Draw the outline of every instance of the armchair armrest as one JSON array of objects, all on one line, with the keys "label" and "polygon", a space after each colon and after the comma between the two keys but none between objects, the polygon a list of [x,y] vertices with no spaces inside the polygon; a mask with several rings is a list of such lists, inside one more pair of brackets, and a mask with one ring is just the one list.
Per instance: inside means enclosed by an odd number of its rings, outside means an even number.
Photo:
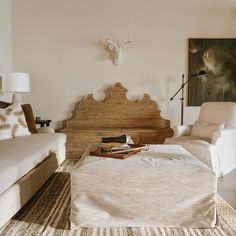
[{"label": "armchair armrest", "polygon": [[54,129],[51,127],[40,127],[42,128],[38,128],[37,131],[39,133],[55,133]]},{"label": "armchair armrest", "polygon": [[222,174],[223,175],[230,172],[232,169],[236,168],[236,147],[235,143],[236,137],[236,129],[222,129],[224,130],[219,130],[214,132],[213,134],[212,143],[215,147],[217,153],[219,157],[220,167]]},{"label": "armchair armrest", "polygon": [[191,134],[191,132],[193,125],[184,125],[186,126],[180,125],[182,126],[175,126],[173,127],[174,133],[173,137],[187,136]]},{"label": "armchair armrest", "polygon": [[235,141],[236,137],[236,129],[221,129],[223,130],[218,130],[213,133],[212,142],[212,144],[217,144],[215,143],[219,140],[217,139],[226,139],[224,138],[229,139],[227,138],[234,139]]}]

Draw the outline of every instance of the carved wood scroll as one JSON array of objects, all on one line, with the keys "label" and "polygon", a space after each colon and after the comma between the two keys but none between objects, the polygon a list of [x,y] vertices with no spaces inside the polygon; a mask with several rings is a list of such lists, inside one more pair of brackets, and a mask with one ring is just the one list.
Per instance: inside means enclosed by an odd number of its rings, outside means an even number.
[{"label": "carved wood scroll", "polygon": [[123,87],[121,83],[116,83],[116,84],[105,89],[105,96],[104,100],[100,101],[94,100],[92,93],[82,99],[76,106],[75,115],[72,119],[67,121],[67,127],[70,128],[111,128],[165,128],[170,126],[169,120],[163,119],[160,115],[160,111],[156,102],[150,99],[149,95],[145,94],[141,100],[130,100],[126,98],[127,89]]},{"label": "carved wood scroll", "polygon": [[92,94],[90,94],[82,98],[82,100],[77,103],[73,112],[73,117],[66,121],[66,127],[60,131],[67,133],[67,156],[70,158],[78,158],[89,144],[100,142],[102,137],[109,136],[115,136],[125,134],[131,135],[132,138],[136,139],[141,143],[163,143],[166,137],[170,137],[174,134],[171,128],[170,130],[170,121],[162,118],[160,115],[160,111],[156,102],[150,99],[149,95],[145,94],[142,99],[130,100],[126,97],[127,89],[120,83],[116,83],[116,84],[108,87],[104,90],[105,98],[101,101],[95,100]]}]

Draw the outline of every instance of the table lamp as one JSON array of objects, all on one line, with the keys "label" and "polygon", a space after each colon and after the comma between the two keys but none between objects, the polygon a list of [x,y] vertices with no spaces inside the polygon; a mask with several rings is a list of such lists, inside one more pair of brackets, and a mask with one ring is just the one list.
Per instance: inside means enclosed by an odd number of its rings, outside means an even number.
[{"label": "table lamp", "polygon": [[21,95],[18,93],[23,92],[30,92],[30,85],[29,78],[29,74],[25,73],[6,73],[2,78],[2,91],[5,92],[11,92],[15,93],[13,95],[12,102],[14,103],[18,102],[21,103]]}]

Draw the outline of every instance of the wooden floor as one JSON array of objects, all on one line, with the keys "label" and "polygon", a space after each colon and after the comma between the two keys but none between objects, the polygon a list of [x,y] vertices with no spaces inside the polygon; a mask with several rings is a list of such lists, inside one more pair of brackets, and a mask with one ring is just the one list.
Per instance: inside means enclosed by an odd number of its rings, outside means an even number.
[{"label": "wooden floor", "polygon": [[222,178],[218,178],[218,191],[219,195],[235,209],[236,209],[236,169],[235,169],[229,173]]}]

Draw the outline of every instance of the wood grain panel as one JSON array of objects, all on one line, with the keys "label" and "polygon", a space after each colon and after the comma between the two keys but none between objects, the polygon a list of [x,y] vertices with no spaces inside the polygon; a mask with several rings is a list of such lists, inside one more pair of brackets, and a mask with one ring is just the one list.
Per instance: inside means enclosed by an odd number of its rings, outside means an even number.
[{"label": "wood grain panel", "polygon": [[160,115],[160,111],[156,102],[150,99],[149,95],[145,94],[142,99],[130,100],[126,98],[127,89],[122,86],[120,82],[115,84],[104,89],[105,97],[101,102],[94,99],[92,93],[86,96],[76,104],[73,117],[65,122],[65,127],[61,131],[67,133],[67,158],[78,158],[89,144],[97,143],[101,141],[101,137],[112,136],[118,136],[124,134],[128,134],[138,142],[141,143],[164,143],[165,138],[173,136],[173,132],[170,128],[170,121],[162,118]]}]

